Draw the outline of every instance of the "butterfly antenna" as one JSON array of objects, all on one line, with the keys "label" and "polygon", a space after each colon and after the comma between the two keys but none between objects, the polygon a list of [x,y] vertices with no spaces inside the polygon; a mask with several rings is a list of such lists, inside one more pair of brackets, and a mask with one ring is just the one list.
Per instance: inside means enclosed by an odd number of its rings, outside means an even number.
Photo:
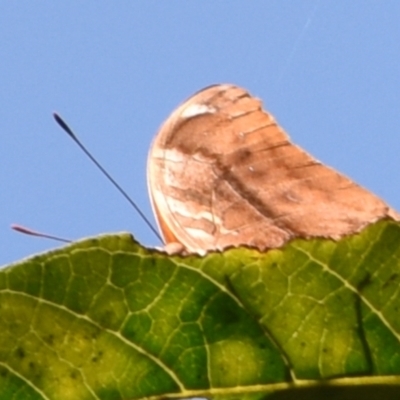
[{"label": "butterfly antenna", "polygon": [[39,232],[17,224],[12,224],[11,227],[14,230],[21,233],[34,236],[39,237],[45,238],[61,242],[67,243],[71,243],[72,241],[70,240],[40,232]]},{"label": "butterfly antenna", "polygon": [[53,113],[54,118],[60,126],[75,142],[81,149],[97,167],[132,206],[160,241],[163,242],[163,241],[160,235],[148,219],[136,204],[122,188],[111,176],[92,155],[86,148],[69,127],[65,122],[57,113]]}]

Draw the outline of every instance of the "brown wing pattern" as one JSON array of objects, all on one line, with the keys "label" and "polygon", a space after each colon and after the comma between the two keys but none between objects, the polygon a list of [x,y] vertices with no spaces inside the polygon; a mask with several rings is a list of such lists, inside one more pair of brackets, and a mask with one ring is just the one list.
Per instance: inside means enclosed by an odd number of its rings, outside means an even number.
[{"label": "brown wing pattern", "polygon": [[378,197],[332,169],[320,163],[300,148],[294,145],[268,112],[264,111],[260,100],[251,96],[247,91],[232,85],[215,85],[204,89],[194,95],[175,110],[160,129],[151,147],[148,164],[148,184],[154,211],[166,242],[179,242],[190,252],[204,252],[208,250],[221,250],[228,247],[243,245],[264,249],[278,247],[295,237],[324,237],[336,239],[360,230],[369,223],[387,217],[398,219],[398,215]]}]

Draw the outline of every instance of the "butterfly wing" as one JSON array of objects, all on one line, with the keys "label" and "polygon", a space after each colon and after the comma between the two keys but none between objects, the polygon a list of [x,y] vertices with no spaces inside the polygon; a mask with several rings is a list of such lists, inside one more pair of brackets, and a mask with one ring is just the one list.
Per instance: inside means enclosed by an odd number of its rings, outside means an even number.
[{"label": "butterfly wing", "polygon": [[174,111],[160,129],[151,147],[148,164],[148,184],[153,207],[160,228],[167,243],[176,241],[183,244],[188,251],[197,252],[222,249],[233,246],[246,245],[262,250],[281,246],[293,237],[327,237],[337,239],[345,235],[358,231],[368,224],[384,217],[398,218],[397,214],[392,210],[381,199],[334,170],[322,164],[293,143],[269,113],[263,110],[261,101],[235,85],[216,85],[205,88],[191,97]]}]

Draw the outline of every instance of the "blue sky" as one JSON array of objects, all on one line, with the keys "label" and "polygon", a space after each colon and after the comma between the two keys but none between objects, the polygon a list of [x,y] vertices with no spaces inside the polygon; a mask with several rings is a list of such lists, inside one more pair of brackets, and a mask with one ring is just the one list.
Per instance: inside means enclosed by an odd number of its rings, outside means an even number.
[{"label": "blue sky", "polygon": [[153,220],[146,184],[146,158],[152,138],[163,121],[174,108],[194,92],[212,83],[233,83],[243,86],[260,98],[296,143],[327,164],[332,166],[382,197],[394,207],[400,210],[400,187],[398,183],[400,166],[400,1],[342,0],[283,0],[169,2],[151,1],[84,2],[73,0],[66,2],[20,0],[2,3],[0,15],[0,78],[1,94],[0,123],[0,265],[58,246],[57,243],[18,234],[8,228],[11,223],[20,223],[39,230],[73,239],[109,232],[129,231],[145,245],[158,245],[157,240],[133,210],[53,121],[51,113],[57,109],[106,168],[131,195],[146,214]]}]

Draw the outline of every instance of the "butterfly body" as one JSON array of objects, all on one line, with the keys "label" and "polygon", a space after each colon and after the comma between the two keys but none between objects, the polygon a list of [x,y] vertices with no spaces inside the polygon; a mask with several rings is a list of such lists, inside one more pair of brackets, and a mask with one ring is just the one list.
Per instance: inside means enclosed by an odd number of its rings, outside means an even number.
[{"label": "butterfly body", "polygon": [[166,242],[179,242],[190,252],[203,253],[210,250],[222,250],[228,247],[244,245],[262,250],[279,247],[294,237],[324,237],[336,239],[360,230],[369,223],[387,217],[398,219],[398,215],[381,199],[334,170],[320,163],[302,149],[292,144],[289,138],[269,113],[263,110],[261,101],[239,87],[232,85],[214,85],[206,88],[195,94],[175,110],[160,129],[151,147],[148,164],[148,181],[152,203],[160,229]]}]

